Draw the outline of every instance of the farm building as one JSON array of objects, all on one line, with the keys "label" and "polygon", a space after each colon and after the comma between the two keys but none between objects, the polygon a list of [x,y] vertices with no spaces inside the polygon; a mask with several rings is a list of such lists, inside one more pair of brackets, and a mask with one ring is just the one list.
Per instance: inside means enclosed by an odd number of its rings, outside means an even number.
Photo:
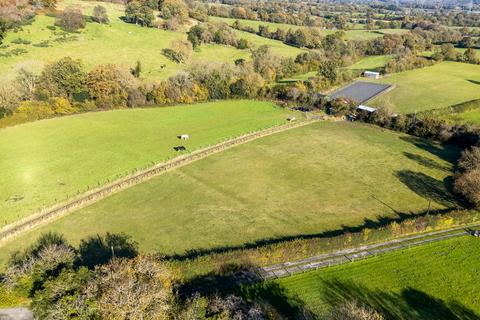
[{"label": "farm building", "polygon": [[380,77],[380,73],[378,72],[369,71],[365,71],[363,74],[364,77],[368,78],[379,79]]},{"label": "farm building", "polygon": [[359,105],[357,108],[358,110],[365,111],[369,113],[372,113],[376,111],[376,109],[374,108],[363,105]]}]

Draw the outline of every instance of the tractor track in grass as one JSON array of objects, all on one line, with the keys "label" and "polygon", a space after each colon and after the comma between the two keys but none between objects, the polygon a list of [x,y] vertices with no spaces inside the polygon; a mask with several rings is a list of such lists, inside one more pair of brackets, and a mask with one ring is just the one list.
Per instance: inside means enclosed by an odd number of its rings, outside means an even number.
[{"label": "tractor track in grass", "polygon": [[180,156],[168,161],[157,164],[149,168],[119,179],[111,183],[84,193],[70,200],[43,210],[0,229],[0,247],[11,238],[31,229],[101,200],[107,197],[157,176],[211,155],[260,138],[292,129],[308,125],[319,121],[321,119],[308,119],[303,121],[295,123],[289,123],[250,133],[228,140],[219,143],[209,147],[191,152],[190,154]]}]

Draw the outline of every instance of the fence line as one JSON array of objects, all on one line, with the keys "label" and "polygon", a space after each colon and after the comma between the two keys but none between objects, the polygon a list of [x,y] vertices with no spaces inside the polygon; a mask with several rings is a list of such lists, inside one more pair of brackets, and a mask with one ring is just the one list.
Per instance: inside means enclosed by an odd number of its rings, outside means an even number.
[{"label": "fence line", "polygon": [[194,151],[188,155],[177,157],[126,177],[117,180],[111,183],[93,190],[88,191],[74,199],[68,200],[62,204],[46,209],[0,229],[0,246],[4,244],[8,239],[34,227],[65,215],[73,211],[96,202],[106,197],[147,180],[153,177],[167,172],[190,163],[201,159],[213,154],[256,139],[291,129],[301,127],[319,121],[316,119],[311,119],[296,123],[289,123],[282,125],[272,127],[259,131],[243,135],[200,150]]}]

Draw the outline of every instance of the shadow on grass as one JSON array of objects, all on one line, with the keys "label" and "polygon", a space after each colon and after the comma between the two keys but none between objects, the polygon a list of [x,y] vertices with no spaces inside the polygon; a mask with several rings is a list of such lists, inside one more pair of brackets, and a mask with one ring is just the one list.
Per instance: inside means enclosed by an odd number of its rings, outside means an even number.
[{"label": "shadow on grass", "polygon": [[258,249],[284,242],[298,240],[318,239],[327,238],[331,238],[347,234],[360,232],[366,228],[375,229],[386,227],[393,222],[399,223],[405,220],[414,218],[415,217],[423,217],[428,215],[433,216],[446,214],[452,211],[458,210],[458,206],[449,208],[432,210],[427,210],[419,212],[406,212],[406,213],[394,211],[398,217],[387,217],[381,216],[376,218],[376,220],[365,218],[363,223],[357,226],[342,226],[341,228],[334,230],[311,234],[305,234],[262,239],[252,242],[239,245],[229,246],[223,246],[205,249],[203,248],[189,250],[181,254],[166,255],[158,254],[168,260],[183,261],[213,254],[219,254],[239,250]]},{"label": "shadow on grass", "polygon": [[452,145],[445,146],[437,143],[433,143],[428,140],[412,136],[402,136],[401,138],[402,140],[411,144],[436,156],[441,159],[450,163],[455,164],[459,158],[461,150],[457,147]]},{"label": "shadow on grass", "polygon": [[480,81],[476,80],[468,79],[467,81],[471,83],[476,85],[480,85]]},{"label": "shadow on grass", "polygon": [[234,264],[225,264],[218,270],[210,272],[207,274],[198,276],[189,280],[178,288],[178,293],[180,297],[185,297],[187,298],[198,293],[202,295],[217,294],[222,294],[226,295],[238,291],[239,286],[257,283],[263,280],[257,272],[257,267],[247,264],[242,265]]},{"label": "shadow on grass", "polygon": [[447,301],[437,298],[419,290],[409,287],[403,289],[400,293],[386,292],[378,290],[372,290],[352,282],[344,282],[337,280],[323,282],[321,295],[329,307],[334,307],[347,301],[355,300],[361,304],[368,306],[382,313],[386,319],[413,319],[436,320],[444,319],[453,320],[468,320],[479,319],[479,315],[456,300]]},{"label": "shadow on grass", "polygon": [[236,294],[242,296],[246,301],[263,306],[263,309],[269,310],[285,319],[315,319],[312,313],[306,309],[302,301],[288,296],[283,288],[278,284],[274,282],[263,282],[261,277],[256,272],[257,268],[252,265],[242,265],[228,264],[221,267],[218,271],[194,278],[185,283],[178,288],[178,294],[180,298],[187,299],[199,294],[204,296],[207,295],[225,297],[231,294]]},{"label": "shadow on grass", "polygon": [[416,172],[409,170],[402,170],[395,173],[396,177],[413,192],[427,200],[430,200],[440,204],[446,207],[459,207],[461,204],[450,191],[451,191],[453,186],[452,177],[448,177],[443,181],[438,180],[427,175],[421,172]]},{"label": "shadow on grass", "polygon": [[430,169],[434,169],[449,172],[453,171],[451,170],[453,169],[447,166],[443,165],[442,165],[435,161],[431,159],[418,154],[414,154],[409,152],[403,152],[404,156],[411,160],[412,160],[425,167]]}]

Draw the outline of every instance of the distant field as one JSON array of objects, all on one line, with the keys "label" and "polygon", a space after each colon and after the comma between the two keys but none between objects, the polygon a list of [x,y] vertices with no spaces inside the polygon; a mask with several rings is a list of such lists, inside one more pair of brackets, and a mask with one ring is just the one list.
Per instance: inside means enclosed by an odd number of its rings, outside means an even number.
[{"label": "distant field", "polygon": [[[141,62],[143,71],[142,78],[166,78],[178,72],[187,68],[187,64],[176,64],[162,55],[162,49],[169,47],[171,42],[176,39],[186,39],[186,33],[161,30],[153,28],[143,28],[136,25],[123,22],[119,19],[124,13],[124,5],[91,1],[67,0],[58,4],[60,9],[69,6],[81,7],[85,15],[90,15],[94,6],[100,4],[106,7],[111,23],[107,25],[88,22],[86,28],[77,33],[65,33],[59,28],[52,30],[46,28],[54,25],[55,18],[42,15],[37,16],[31,26],[23,26],[23,31],[15,32],[9,32],[3,43],[8,46],[1,51],[6,52],[18,49],[27,50],[19,55],[7,57],[0,57],[0,81],[13,79],[17,75],[18,69],[25,67],[34,68],[39,71],[44,64],[54,61],[66,56],[81,59],[89,69],[98,64],[114,63],[126,68],[134,66],[137,60]],[[219,62],[232,62],[241,58],[248,59],[250,55],[250,50],[240,50],[233,47],[213,44],[203,45],[192,54],[192,62],[204,60]],[[281,55],[293,56],[301,52],[299,49],[288,46],[278,41],[266,39],[249,34],[244,36],[254,45],[269,44],[274,51]],[[32,42],[29,44],[16,44],[11,42],[17,39],[22,39]]]},{"label": "distant field", "polygon": [[[290,29],[295,30],[303,27],[304,26],[291,25],[289,24],[258,21],[243,19],[226,18],[220,17],[209,16],[210,21],[220,21],[232,25],[237,19],[243,24],[251,27],[257,30],[260,25],[265,25],[269,27],[270,31],[276,31],[279,27],[286,30]],[[383,33],[401,33],[408,32],[408,30],[398,29],[383,29],[379,30],[375,30],[371,31],[365,30],[352,30],[346,31],[346,39],[351,40],[364,40],[371,39],[383,36]],[[318,29],[325,35],[332,34],[339,30],[328,30]]]},{"label": "distant field", "polygon": [[[43,64],[52,62],[66,56],[81,59],[89,69],[98,64],[114,63],[126,68],[134,66],[137,61],[141,61],[143,70],[142,77],[149,78],[166,78],[188,67],[184,64],[177,64],[162,56],[162,49],[167,48],[174,39],[186,39],[185,33],[160,30],[153,28],[143,28],[137,25],[124,23],[113,15],[110,26],[93,23],[88,23],[85,29],[78,33],[63,33],[58,27],[56,31],[48,30],[47,26],[53,26],[55,18],[40,15],[36,17],[32,25],[23,27],[23,31],[9,32],[4,42],[8,47],[5,51],[24,48],[27,52],[18,56],[0,57],[0,79],[11,79],[15,77],[19,68],[27,66],[41,70]],[[247,50],[239,50],[232,47],[217,45],[200,46],[192,55],[192,62],[205,59],[223,62],[231,62],[239,58],[248,58],[250,54]],[[18,44],[13,44],[12,41],[19,38],[31,41],[30,45]],[[34,46],[48,40],[48,47]],[[116,6],[110,5],[108,9]],[[165,69],[160,67],[166,65]],[[65,36],[67,40],[62,40]]]},{"label": "distant field", "polygon": [[410,113],[445,107],[463,102],[480,98],[480,66],[476,65],[453,62],[444,62],[430,67],[392,74],[378,80],[375,82],[391,84],[395,85],[395,88],[387,93],[376,98],[367,104],[375,107],[386,106],[395,111],[403,113]]},{"label": "distant field", "polygon": [[[130,188],[15,239],[0,250],[0,262],[12,250],[31,242],[43,231],[54,230],[62,233],[74,243],[89,235],[107,232],[126,232],[139,242],[142,250],[149,252],[180,253],[190,249],[237,245],[267,238],[281,239],[286,236],[315,234],[348,226],[362,226],[366,219],[376,220],[380,217],[396,217],[399,213],[410,214],[426,210],[432,200],[432,209],[452,207],[457,204],[446,188],[458,150],[454,148],[446,148],[404,135],[360,124],[344,122],[320,122],[266,137],[216,154]],[[166,149],[156,145],[164,135],[144,134],[142,145],[149,146],[148,151],[161,153]],[[190,132],[193,137],[201,133],[207,135],[224,130],[202,127],[203,131],[192,132],[187,126],[165,135],[170,137],[179,132]],[[112,141],[121,141],[122,146],[135,149],[135,139],[129,139],[126,133]],[[97,150],[115,150],[119,145],[105,142],[96,146]],[[97,160],[105,171],[119,164]],[[69,173],[86,172],[85,168],[72,166]],[[74,153],[71,158],[83,163],[82,153]],[[199,111],[190,118],[202,116],[209,119],[211,115]],[[249,114],[252,121],[263,113]],[[238,120],[236,114],[229,114],[229,118]],[[84,145],[83,141],[76,141],[75,145]],[[271,119],[271,108],[266,111]],[[231,106],[233,111],[240,106]]]},{"label": "distant field", "polygon": [[422,319],[426,320],[449,319],[480,319],[480,297],[478,293],[478,285],[480,270],[480,241],[473,237],[462,237],[391,253],[361,261],[289,277],[274,282],[269,288],[275,288],[275,293],[284,292],[291,304],[301,305],[319,315],[337,304],[354,298],[379,310],[385,310],[391,319]]},{"label": "distant field", "polygon": [[280,41],[266,38],[251,33],[238,30],[233,30],[238,36],[239,39],[242,38],[246,39],[254,47],[258,47],[264,45],[268,45],[274,53],[276,53],[279,55],[289,57],[295,57],[299,54],[305,51],[304,49],[300,49],[292,46],[287,45]]},{"label": "distant field", "polygon": [[284,122],[290,113],[268,102],[242,100],[228,101],[224,101],[185,106],[158,108],[121,110],[90,113],[30,123],[0,130],[0,149],[2,153],[0,160],[0,227],[28,215],[44,206],[48,206],[75,194],[79,191],[84,192],[88,187],[92,188],[130,172],[134,169],[143,168],[175,156],[174,146],[180,144],[177,135],[184,133],[190,134],[191,138],[188,142],[181,142],[190,150],[199,149],[238,135]]},{"label": "distant field", "polygon": [[356,63],[348,67],[348,69],[357,70],[372,70],[381,68],[385,66],[387,62],[391,59],[391,56],[385,55],[380,55],[376,56],[369,56],[365,57]]},{"label": "distant field", "polygon": [[[381,55],[379,56],[369,56],[365,57],[356,63],[346,68],[346,69],[357,70],[372,70],[384,67],[387,62],[392,58],[386,55]],[[281,80],[281,82],[306,81],[311,77],[317,76],[318,71],[313,71],[303,74],[297,75],[287,78]]]}]

